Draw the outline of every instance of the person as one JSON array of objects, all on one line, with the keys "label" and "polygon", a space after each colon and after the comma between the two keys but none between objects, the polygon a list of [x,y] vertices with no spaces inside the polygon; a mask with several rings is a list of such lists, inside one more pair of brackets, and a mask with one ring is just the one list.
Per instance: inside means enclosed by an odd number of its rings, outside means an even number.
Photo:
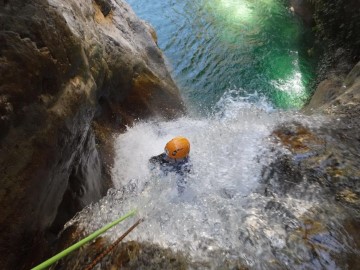
[{"label": "person", "polygon": [[182,136],[178,136],[169,141],[165,146],[164,152],[159,155],[151,157],[149,160],[153,170],[155,167],[159,167],[162,172],[166,175],[171,172],[175,173],[179,176],[177,180],[177,184],[179,193],[183,193],[185,189],[186,182],[186,178],[187,174],[191,172],[191,168],[192,168],[189,156],[190,150],[190,143],[188,139]]}]

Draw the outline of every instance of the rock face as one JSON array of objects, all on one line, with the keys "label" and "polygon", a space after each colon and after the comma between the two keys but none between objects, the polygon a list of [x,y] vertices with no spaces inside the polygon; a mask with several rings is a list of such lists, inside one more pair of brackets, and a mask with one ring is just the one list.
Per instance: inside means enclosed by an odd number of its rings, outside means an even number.
[{"label": "rock face", "polygon": [[360,2],[357,0],[335,0],[331,2],[324,0],[306,0],[313,5],[315,28],[320,47],[324,50],[325,54],[331,54],[327,57],[337,60],[340,60],[334,55],[339,48],[343,48],[347,53],[348,56],[353,64],[360,60],[360,49],[359,45],[360,39],[360,14],[359,16]]},{"label": "rock face", "polygon": [[360,61],[351,71],[347,76],[339,76],[333,75],[324,81],[320,83],[308,105],[304,109],[305,112],[309,112],[314,111],[333,114],[340,116],[345,114],[350,116],[355,114],[358,112],[360,104]]},{"label": "rock face", "polygon": [[303,20],[305,24],[309,26],[313,25],[314,21],[313,17],[314,9],[311,3],[310,3],[306,0],[290,0],[289,2],[291,9],[295,13]]},{"label": "rock face", "polygon": [[107,166],[111,166],[111,134],[140,117],[175,117],[184,111],[178,90],[165,67],[163,56],[156,44],[156,34],[151,27],[136,17],[128,5],[120,0],[86,0],[82,1],[70,0],[5,0],[0,2],[0,172],[0,203],[2,207],[0,218],[0,269],[19,269],[24,259],[28,262],[27,268],[42,259],[47,244],[71,216],[87,204],[100,198],[105,193],[108,183],[105,179]]}]

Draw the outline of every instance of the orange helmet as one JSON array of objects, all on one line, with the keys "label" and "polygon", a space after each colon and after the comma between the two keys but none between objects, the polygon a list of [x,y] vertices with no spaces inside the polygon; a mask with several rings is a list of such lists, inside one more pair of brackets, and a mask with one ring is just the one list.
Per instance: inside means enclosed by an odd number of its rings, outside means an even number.
[{"label": "orange helmet", "polygon": [[179,136],[174,138],[167,143],[165,147],[165,151],[168,157],[174,159],[179,159],[187,157],[190,151],[190,142],[184,137]]}]

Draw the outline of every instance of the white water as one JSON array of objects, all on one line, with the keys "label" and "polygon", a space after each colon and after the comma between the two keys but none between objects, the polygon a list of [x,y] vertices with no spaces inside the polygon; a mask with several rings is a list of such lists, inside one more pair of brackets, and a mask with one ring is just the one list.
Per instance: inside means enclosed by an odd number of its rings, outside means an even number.
[{"label": "white water", "polygon": [[[276,147],[269,136],[276,125],[289,120],[301,121],[306,125],[316,125],[320,119],[309,119],[295,112],[281,112],[273,110],[265,101],[253,104],[244,98],[240,98],[230,91],[217,104],[216,112],[212,117],[197,119],[187,117],[168,122],[139,122],[115,139],[116,151],[116,159],[112,173],[116,188],[109,191],[108,195],[97,204],[89,206],[72,221],[78,221],[89,233],[101,227],[133,209],[138,209],[138,216],[145,217],[145,221],[128,236],[126,240],[146,241],[185,252],[193,261],[202,260],[210,262],[213,267],[222,265],[225,260],[235,260],[239,258],[255,269],[264,268],[271,268],[271,261],[275,261],[271,248],[282,250],[286,248],[286,236],[284,218],[284,213],[270,213],[265,209],[268,202],[275,198],[268,198],[256,192],[262,168],[274,158],[270,153],[269,148]],[[151,156],[161,153],[166,142],[177,135],[186,136],[191,142],[191,160],[193,164],[193,170],[189,177],[185,193],[180,196],[177,191],[175,174],[163,175],[159,172],[149,171],[148,160]],[[301,200],[287,197],[275,200],[284,205],[297,219],[315,203],[308,199]],[[115,241],[134,221],[133,219],[119,225],[106,235]]]}]

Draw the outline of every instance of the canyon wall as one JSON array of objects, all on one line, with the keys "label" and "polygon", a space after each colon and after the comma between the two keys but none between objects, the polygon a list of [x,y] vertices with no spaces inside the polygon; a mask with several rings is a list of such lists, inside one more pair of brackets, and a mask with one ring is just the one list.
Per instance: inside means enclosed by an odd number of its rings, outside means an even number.
[{"label": "canyon wall", "polygon": [[0,201],[1,205],[0,226],[0,269],[18,269],[24,260],[31,264],[40,260],[46,252],[46,248],[67,220],[86,205],[101,198],[111,184],[108,171],[112,164],[112,134],[122,130],[138,118],[155,117],[170,119],[183,113],[184,109],[179,92],[167,70],[162,53],[156,43],[156,35],[152,27],[137,18],[129,6],[124,1],[102,0],[91,1],[61,0],[5,0],[0,2],[0,172]]}]

